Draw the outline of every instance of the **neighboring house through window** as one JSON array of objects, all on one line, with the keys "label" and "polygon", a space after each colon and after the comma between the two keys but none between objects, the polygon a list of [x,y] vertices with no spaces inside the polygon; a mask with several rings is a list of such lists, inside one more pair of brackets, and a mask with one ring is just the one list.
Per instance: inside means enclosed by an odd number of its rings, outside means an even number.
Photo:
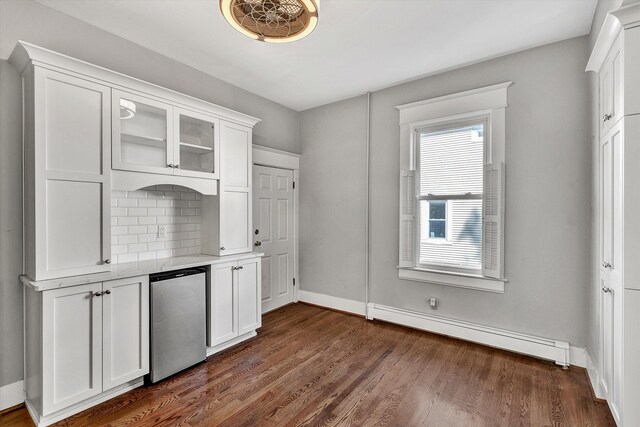
[{"label": "neighboring house through window", "polygon": [[401,141],[400,253],[399,274],[400,278],[500,292],[504,290],[503,234],[504,224],[504,185],[503,176],[504,146],[504,113],[509,83],[502,84],[397,107],[400,111]]}]

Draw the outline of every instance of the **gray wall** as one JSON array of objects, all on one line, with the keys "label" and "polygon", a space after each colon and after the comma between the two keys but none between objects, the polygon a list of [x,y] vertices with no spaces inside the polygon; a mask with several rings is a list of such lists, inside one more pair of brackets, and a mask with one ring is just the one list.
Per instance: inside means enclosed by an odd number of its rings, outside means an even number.
[{"label": "gray wall", "polygon": [[299,272],[304,290],[356,300],[364,301],[365,235],[365,207],[366,163],[364,154],[366,149],[366,97],[358,97],[300,113],[300,129],[301,151],[305,153],[300,160],[300,257]]},{"label": "gray wall", "polygon": [[19,39],[26,41],[126,74],[263,119],[254,129],[254,143],[292,152],[298,153],[298,113],[295,111],[209,76],[192,68],[68,16],[31,0],[1,0],[0,6],[0,166],[0,387],[23,378],[22,359],[22,290],[17,277],[22,271],[21,218],[21,130],[20,77],[12,66],[6,61]]},{"label": "gray wall", "polygon": [[[529,50],[392,87],[372,94],[371,117],[371,199],[370,203],[371,235],[370,269],[371,300],[376,303],[427,312],[426,296],[440,297],[439,315],[551,338],[566,340],[577,346],[587,345],[587,289],[589,282],[591,175],[588,80],[584,68],[587,59],[588,37],[581,37]],[[506,274],[509,279],[504,295],[401,280],[397,278],[399,141],[398,114],[393,106],[507,81],[515,82],[509,89],[509,105],[506,115]],[[361,125],[364,105],[354,100],[321,107],[301,113],[300,148],[305,167],[336,172],[323,174],[324,182],[314,182],[310,188],[302,188],[302,205],[310,197],[320,200],[343,200],[365,186]],[[306,252],[318,230],[332,230],[344,214],[331,211],[310,221],[301,217],[302,254],[300,280],[302,289],[363,301],[364,268],[345,261],[351,255],[342,248],[353,247],[353,242],[361,242],[361,251],[366,240],[361,226],[347,234],[331,233],[336,239],[324,248],[315,248],[312,257]],[[364,212],[356,209],[358,205],[350,203],[338,209],[349,209],[348,218],[364,218]],[[345,159],[340,156],[345,144],[357,144],[353,157]],[[338,118],[338,127],[329,122],[321,128],[311,124],[329,117]],[[313,262],[325,266],[325,270],[308,268]],[[302,167],[303,180],[308,180],[309,170]],[[351,278],[338,284],[331,282],[340,277]],[[335,161],[344,168],[336,171]]]},{"label": "gray wall", "polygon": [[22,273],[22,155],[21,95],[20,77],[14,67],[4,60],[0,60],[0,386],[19,381],[23,376],[22,351],[23,347],[22,308],[22,288],[17,277]]}]

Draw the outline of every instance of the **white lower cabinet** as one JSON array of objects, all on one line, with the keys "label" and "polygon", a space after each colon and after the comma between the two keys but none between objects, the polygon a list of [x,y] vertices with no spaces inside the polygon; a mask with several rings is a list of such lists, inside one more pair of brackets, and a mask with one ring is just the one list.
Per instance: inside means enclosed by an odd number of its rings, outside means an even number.
[{"label": "white lower cabinet", "polygon": [[208,291],[209,300],[207,305],[208,317],[208,346],[217,349],[222,349],[228,344],[233,344],[239,338],[252,333],[261,326],[260,293],[261,265],[260,256],[236,261],[211,265],[211,278]]},{"label": "white lower cabinet", "polygon": [[81,404],[90,399],[99,399],[101,394],[141,377],[149,372],[149,276],[131,278],[43,291],[25,290],[26,364],[26,402],[29,409],[42,426],[86,408]]}]

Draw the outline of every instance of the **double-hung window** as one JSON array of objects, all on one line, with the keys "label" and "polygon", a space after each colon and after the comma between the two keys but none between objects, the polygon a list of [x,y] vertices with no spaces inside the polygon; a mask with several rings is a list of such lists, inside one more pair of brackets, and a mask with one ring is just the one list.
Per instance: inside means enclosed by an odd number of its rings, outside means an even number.
[{"label": "double-hung window", "polygon": [[436,268],[480,274],[482,259],[482,212],[484,152],[486,129],[486,117],[466,122],[456,122],[416,129],[415,139],[417,184],[417,198],[419,237],[417,248],[417,265],[427,268]]},{"label": "double-hung window", "polygon": [[508,87],[511,82],[396,107],[400,112],[400,170],[399,278],[498,292],[504,292],[504,188],[505,114]]}]

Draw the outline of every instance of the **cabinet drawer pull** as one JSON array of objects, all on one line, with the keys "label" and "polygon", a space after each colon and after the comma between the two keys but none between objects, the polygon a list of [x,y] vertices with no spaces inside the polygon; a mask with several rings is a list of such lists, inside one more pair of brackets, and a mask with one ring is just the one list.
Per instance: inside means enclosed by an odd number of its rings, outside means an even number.
[{"label": "cabinet drawer pull", "polygon": [[239,270],[243,269],[243,266],[240,266],[236,267],[237,270]]},{"label": "cabinet drawer pull", "polygon": [[612,293],[612,289],[608,287],[604,286],[602,286],[602,291],[606,293]]}]

